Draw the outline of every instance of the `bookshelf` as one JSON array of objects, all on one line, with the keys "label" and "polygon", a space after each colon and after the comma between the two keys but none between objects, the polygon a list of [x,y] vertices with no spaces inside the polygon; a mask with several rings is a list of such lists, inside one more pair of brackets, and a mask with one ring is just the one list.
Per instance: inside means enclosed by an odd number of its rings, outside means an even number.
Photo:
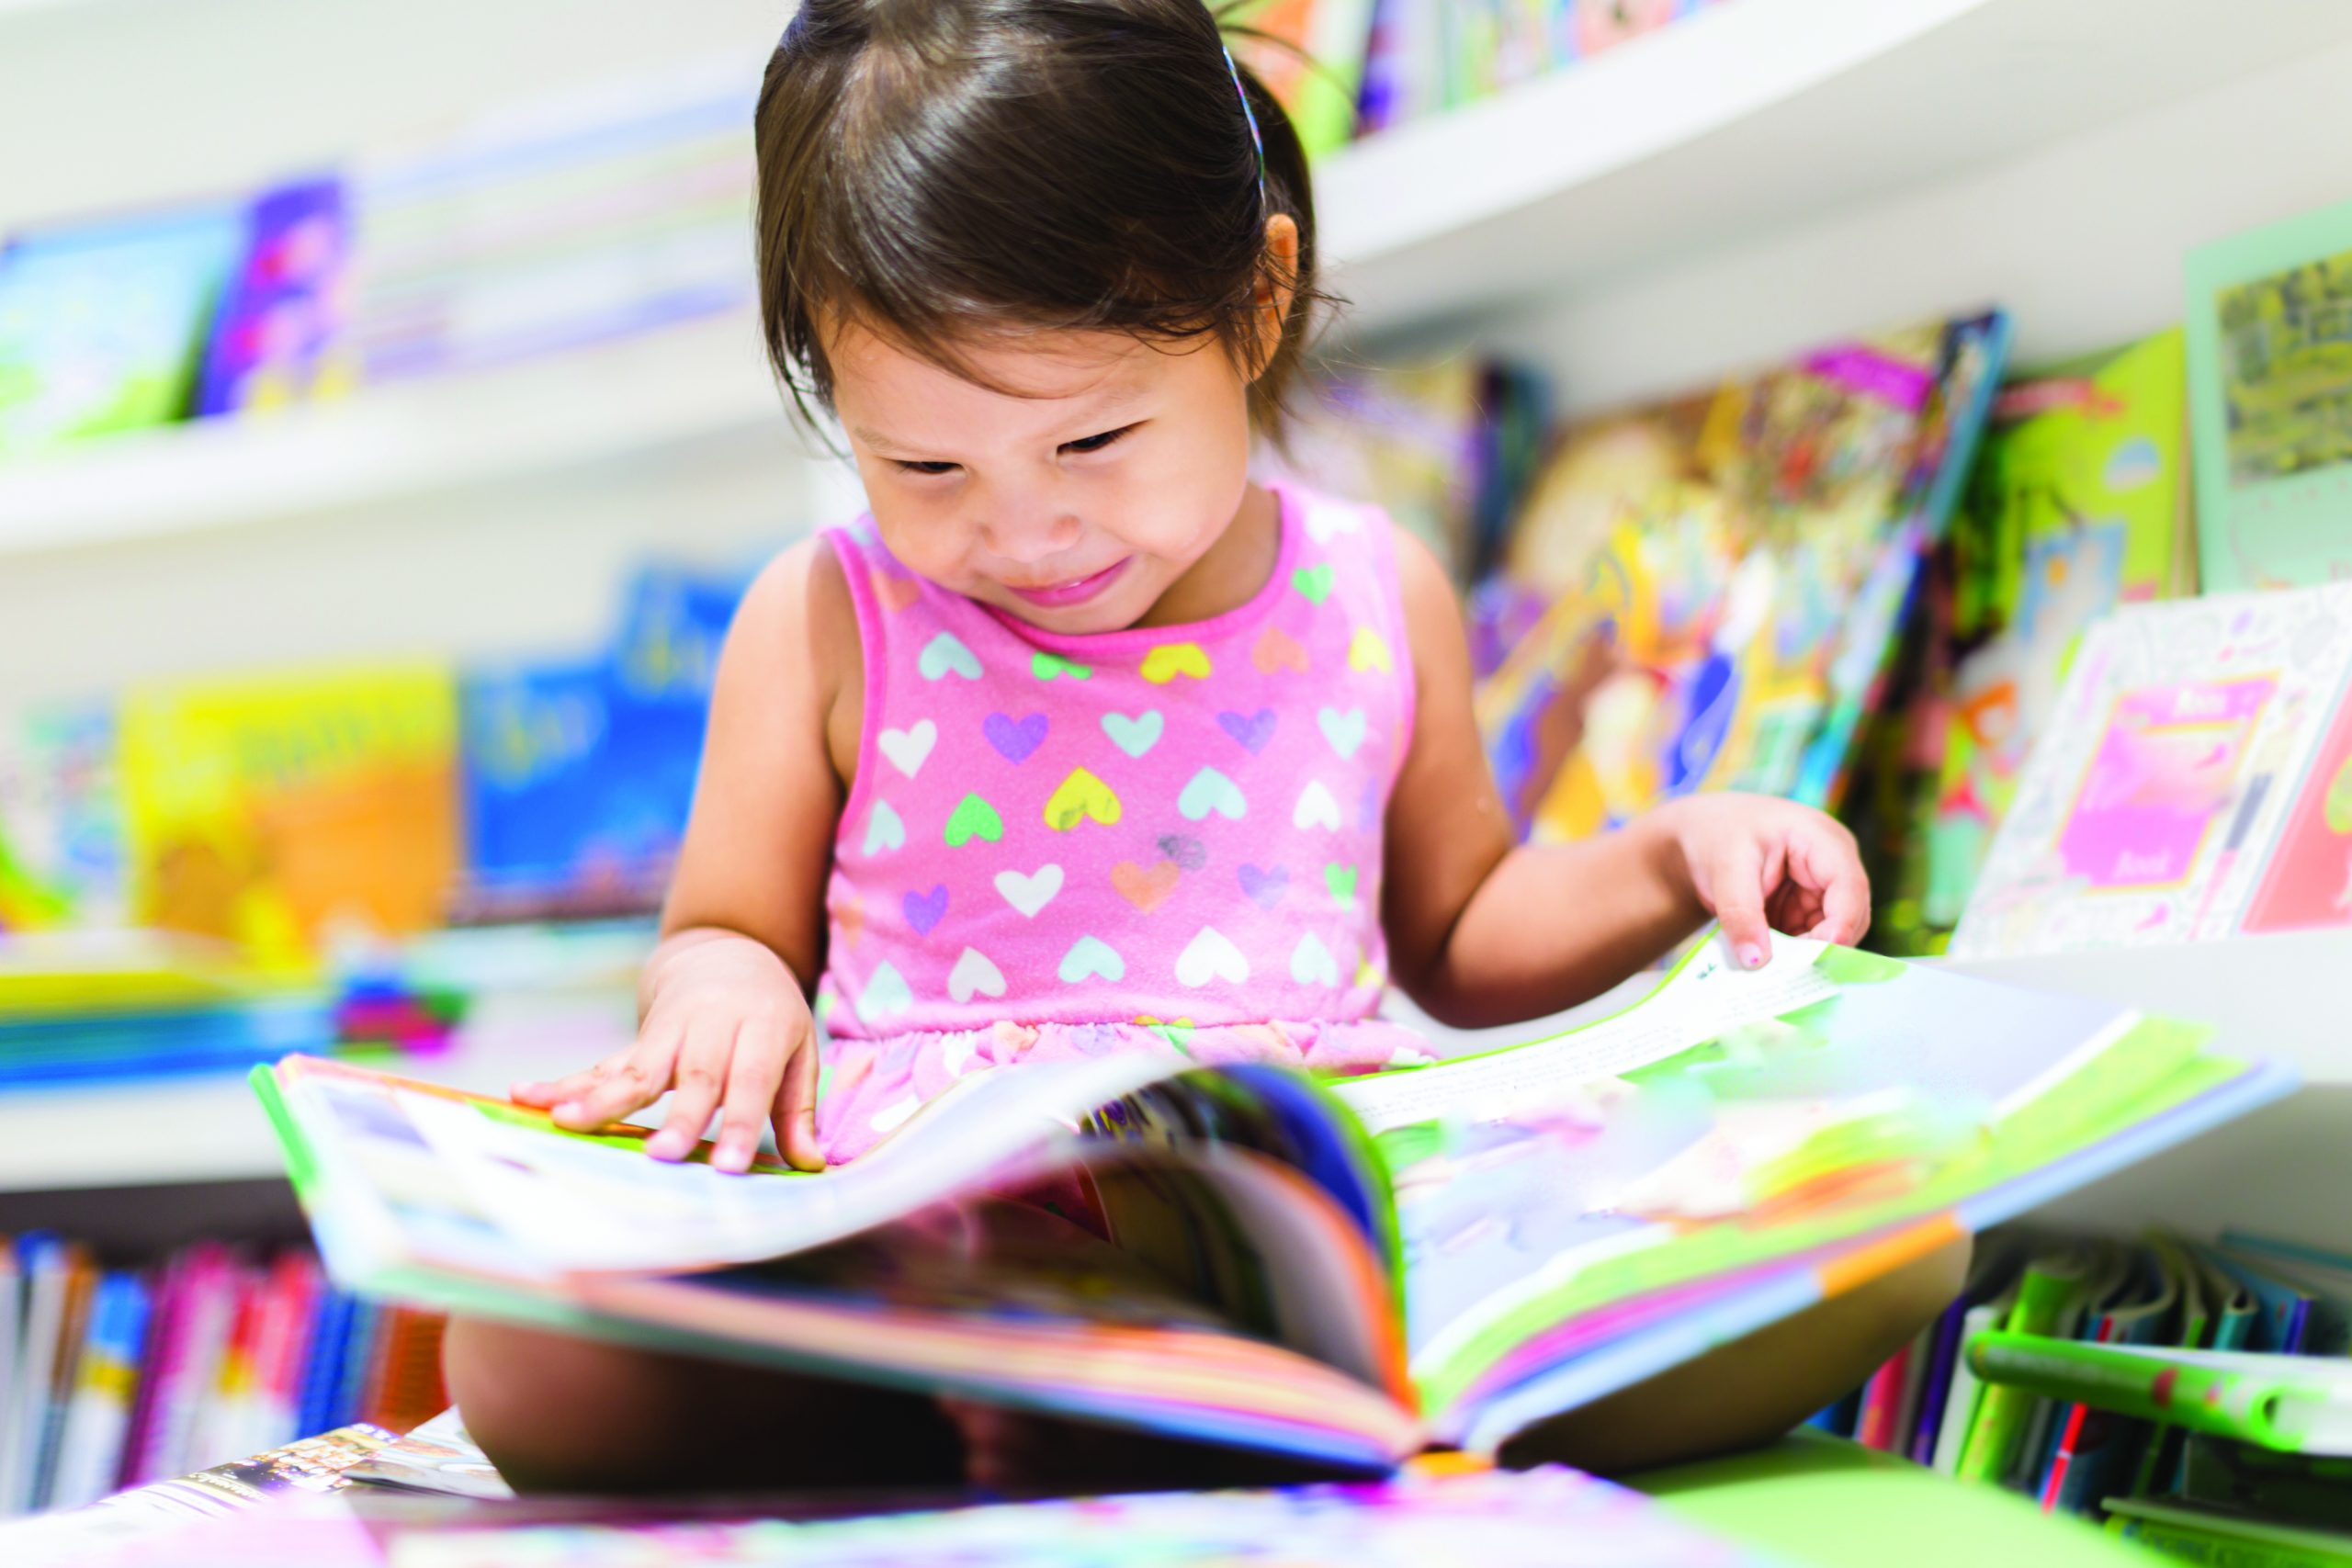
[{"label": "bookshelf", "polygon": [[205,421],[93,442],[49,457],[0,466],[0,557],[64,547],[136,541],[237,524],[266,522],[536,478],[591,465],[654,457],[673,447],[774,428],[780,446],[790,441],[751,313],[741,310],[517,364],[358,391],[345,400],[266,416]]},{"label": "bookshelf", "polygon": [[[231,1072],[89,1086],[0,1092],[0,1194],[82,1191],[97,1189],[165,1188],[282,1180],[284,1167],[277,1140],[244,1075]],[[389,1071],[476,1092],[503,1094],[516,1079],[554,1077],[582,1068],[628,1033],[633,1019],[634,997],[616,992],[549,1000],[526,995],[493,996],[485,1006],[514,1016],[474,1018],[447,1050],[391,1059]]]},{"label": "bookshelf", "polygon": [[1357,333],[1389,333],[1542,301],[1651,265],[1713,252],[1973,170],[1989,169],[2067,138],[2352,38],[2352,10],[2320,0],[2282,0],[2249,6],[2112,0],[1728,0],[1715,9],[1499,97],[1371,140],[1336,155],[1318,176],[1318,213],[1339,287],[1351,299]]},{"label": "bookshelf", "polygon": [[[2007,169],[2069,139],[2199,101],[2201,95],[2352,42],[2352,9],[2324,0],[2150,6],[2123,0],[1727,0],[1714,10],[1487,102],[1386,133],[1337,153],[1318,172],[1318,210],[1332,281],[1350,300],[1342,341],[1404,344],[1470,323],[1557,370],[1573,405],[1647,391],[1880,317],[1668,330],[1660,316],[1710,315],[1750,295],[1736,276],[1658,292],[1655,274],[1829,226],[1980,172]],[[749,316],[737,314],[503,370],[360,394],[345,404],[286,417],[132,435],[38,462],[0,466],[0,556],[186,533],[539,477],[782,422]],[[2200,211],[2260,183],[2249,147],[2213,194],[2166,184],[2164,209],[2195,223]],[[2220,104],[2195,116],[2229,146],[2280,131]],[[262,7],[227,5],[217,22],[227,32],[266,27]],[[1990,278],[1924,308],[2015,289]],[[372,5],[353,7],[355,32],[375,28]]]}]

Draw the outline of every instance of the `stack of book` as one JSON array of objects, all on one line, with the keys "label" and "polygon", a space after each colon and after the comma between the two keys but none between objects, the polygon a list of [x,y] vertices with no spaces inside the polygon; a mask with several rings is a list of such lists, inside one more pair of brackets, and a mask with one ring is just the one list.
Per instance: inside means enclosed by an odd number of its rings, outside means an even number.
[{"label": "stack of book", "polygon": [[1969,1291],[1823,1425],[1956,1475],[2030,1495],[2045,1511],[2106,1519],[2109,1529],[2195,1561],[2253,1563],[2352,1562],[2352,1258],[2249,1234],[2226,1232],[2211,1246],[2159,1235],[2135,1246],[1996,1235],[1983,1244]]},{"label": "stack of book", "polygon": [[360,1301],[327,1284],[315,1258],[301,1249],[264,1257],[199,1242],[149,1269],[107,1268],[85,1246],[50,1235],[28,1235],[0,1247],[0,1514],[82,1506],[116,1490],[181,1474],[360,1419],[404,1430],[442,1408],[437,1315]]}]

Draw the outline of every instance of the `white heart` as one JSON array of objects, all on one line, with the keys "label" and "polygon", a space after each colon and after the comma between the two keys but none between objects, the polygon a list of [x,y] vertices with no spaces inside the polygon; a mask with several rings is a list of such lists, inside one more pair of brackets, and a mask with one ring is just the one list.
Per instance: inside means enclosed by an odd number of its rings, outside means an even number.
[{"label": "white heart", "polygon": [[881,732],[879,739],[880,749],[890,762],[910,780],[914,778],[935,746],[938,731],[934,722],[926,717],[905,730],[887,729]]},{"label": "white heart", "polygon": [[1294,815],[1295,827],[1302,830],[1318,826],[1336,832],[1340,828],[1340,816],[1338,802],[1319,780],[1310,782],[1299,797]]},{"label": "white heart", "polygon": [[1359,513],[1351,507],[1327,504],[1310,507],[1306,510],[1305,519],[1307,531],[1317,544],[1325,544],[1337,534],[1357,532],[1361,520]]},{"label": "white heart", "polygon": [[877,801],[869,817],[869,823],[863,845],[863,852],[869,856],[904,847],[905,831],[902,820],[887,801]]},{"label": "white heart", "polygon": [[891,1132],[907,1122],[921,1109],[923,1102],[919,1096],[910,1094],[875,1113],[870,1119],[870,1125],[874,1131],[881,1133]]},{"label": "white heart", "polygon": [[1000,998],[1005,992],[1005,978],[995,964],[973,948],[967,947],[962,952],[948,977],[948,993],[957,1004],[967,1003],[975,994]]},{"label": "white heart", "polygon": [[1027,876],[1014,870],[1001,871],[994,879],[994,885],[1001,896],[1023,916],[1033,919],[1058,894],[1064,885],[1064,871],[1057,863],[1048,863]]},{"label": "white heart", "polygon": [[1327,987],[1336,985],[1338,978],[1337,965],[1331,953],[1314,933],[1308,932],[1302,937],[1292,956],[1290,966],[1292,979],[1301,985],[1319,984]]},{"label": "white heart", "polygon": [[960,1076],[978,1051],[977,1037],[969,1032],[956,1032],[945,1035],[942,1043],[940,1060],[942,1067],[951,1077]]},{"label": "white heart", "polygon": [[1222,979],[1236,986],[1246,982],[1250,974],[1249,963],[1238,949],[1214,928],[1204,927],[1181,953],[1174,969],[1180,983],[1190,987],[1203,987],[1214,979]]}]

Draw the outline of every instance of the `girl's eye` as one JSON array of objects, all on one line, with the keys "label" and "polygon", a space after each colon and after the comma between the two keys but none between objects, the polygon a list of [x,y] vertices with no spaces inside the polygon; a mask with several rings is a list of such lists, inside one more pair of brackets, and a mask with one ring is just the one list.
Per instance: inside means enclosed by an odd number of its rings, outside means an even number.
[{"label": "girl's eye", "polygon": [[1066,452],[1091,453],[1102,450],[1125,436],[1135,427],[1130,425],[1080,438],[1064,444],[1061,449]]},{"label": "girl's eye", "polygon": [[897,466],[903,472],[921,475],[939,475],[954,471],[959,466],[951,462],[924,460],[894,460]]}]

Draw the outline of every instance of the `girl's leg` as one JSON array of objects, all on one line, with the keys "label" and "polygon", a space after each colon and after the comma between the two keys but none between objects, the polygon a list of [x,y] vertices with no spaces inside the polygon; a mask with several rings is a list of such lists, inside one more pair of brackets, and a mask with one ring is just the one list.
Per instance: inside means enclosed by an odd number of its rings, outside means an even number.
[{"label": "girl's leg", "polygon": [[1513,1466],[1560,1461],[1605,1474],[1692,1460],[1763,1443],[1778,1438],[1860,1383],[1948,1305],[1964,1283],[1972,1246],[1965,1238],[1944,1245],[1882,1277],[1618,1393],[1525,1431],[1505,1445],[1503,1461]]},{"label": "girl's leg", "polygon": [[965,1476],[964,1444],[954,1425],[932,1399],[730,1363],[641,1350],[482,1320],[453,1320],[444,1341],[444,1375],[469,1431],[517,1491],[652,1493],[779,1491],[854,1487],[935,1488],[959,1485]]}]

